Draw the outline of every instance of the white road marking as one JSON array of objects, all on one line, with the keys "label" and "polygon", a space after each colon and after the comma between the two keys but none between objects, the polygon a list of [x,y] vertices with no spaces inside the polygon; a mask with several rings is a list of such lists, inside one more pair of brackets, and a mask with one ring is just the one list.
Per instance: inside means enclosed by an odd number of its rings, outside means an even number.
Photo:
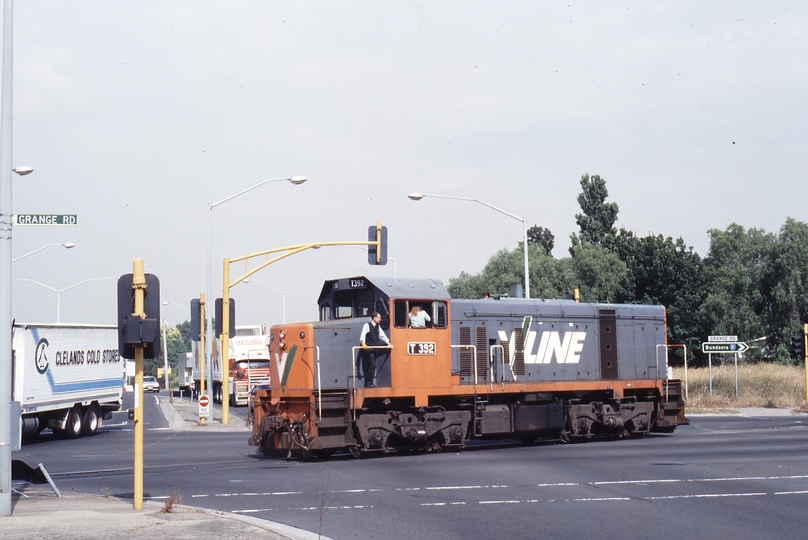
[{"label": "white road marking", "polygon": [[686,495],[664,496],[641,497],[638,499],[647,500],[683,499],[694,498],[711,498],[734,497],[761,496],[766,496],[768,493],[761,492],[757,493],[735,493],[713,494],[698,494]]},{"label": "white road marking", "polygon": [[808,475],[793,475],[789,476],[763,476],[741,477],[719,478],[682,479],[668,479],[646,480],[605,481],[588,483],[588,485],[606,485],[629,484],[647,484],[670,483],[712,482],[739,481],[766,480],[801,479],[807,479]]},{"label": "white road marking", "polygon": [[[478,501],[436,501],[419,503],[423,507],[442,507],[472,505],[567,503],[593,503],[626,502],[635,500],[654,501],[689,499],[747,497],[756,497],[772,495],[808,495],[808,490],[737,493],[701,493],[691,494],[624,497],[592,497],[553,499],[489,499]],[[808,475],[789,475],[785,476],[755,476],[720,478],[629,480],[586,482],[587,483],[568,482],[537,484],[538,488],[625,485],[659,485],[666,484],[744,481],[780,481],[808,479]],[[419,491],[447,492],[456,491],[501,489],[512,487],[505,485],[464,485],[462,486],[434,486],[335,490],[331,493],[352,494]],[[254,492],[203,494],[191,495],[191,498],[220,497],[245,497],[303,495],[301,491],[286,491],[284,492]],[[306,511],[319,511],[323,509],[315,506],[306,507],[260,508],[232,510],[231,513],[250,514],[266,512],[295,510]],[[341,505],[326,507],[330,510],[357,510],[374,508],[374,505]],[[168,497],[151,497],[155,499],[163,499]]]}]

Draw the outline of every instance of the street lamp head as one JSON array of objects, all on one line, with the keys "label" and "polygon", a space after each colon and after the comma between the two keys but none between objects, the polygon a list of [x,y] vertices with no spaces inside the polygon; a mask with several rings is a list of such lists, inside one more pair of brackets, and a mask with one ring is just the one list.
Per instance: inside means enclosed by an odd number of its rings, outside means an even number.
[{"label": "street lamp head", "polygon": [[74,247],[77,244],[69,242],[68,243],[64,243],[62,244],[65,248],[70,249]]},{"label": "street lamp head", "polygon": [[304,176],[296,176],[289,178],[290,182],[295,185],[299,185],[305,183],[308,179]]},{"label": "street lamp head", "polygon": [[418,201],[424,198],[424,194],[416,192],[409,194],[408,198],[415,201]]},{"label": "street lamp head", "polygon": [[22,176],[29,174],[34,170],[32,167],[28,166],[22,166],[14,168],[13,167],[12,171]]}]

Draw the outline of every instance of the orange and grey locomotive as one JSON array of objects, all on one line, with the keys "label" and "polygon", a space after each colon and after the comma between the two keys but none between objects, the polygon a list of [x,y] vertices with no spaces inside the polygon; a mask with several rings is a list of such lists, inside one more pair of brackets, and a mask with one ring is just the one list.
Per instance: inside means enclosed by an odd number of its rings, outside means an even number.
[{"label": "orange and grey locomotive", "polygon": [[[459,449],[471,439],[520,439],[527,442],[543,437],[563,440],[641,435],[651,431],[672,432],[677,425],[687,424],[679,381],[668,378],[665,310],[663,306],[581,303],[570,300],[509,299],[453,300],[438,280],[371,277],[356,277],[325,282],[319,298],[319,322],[276,325],[270,330],[271,388],[258,390],[253,401],[253,433],[249,441],[267,455],[307,458],[343,450],[356,455],[402,449]],[[362,356],[371,352],[360,345],[360,334],[374,311],[382,315],[380,325],[391,343],[371,347],[376,357],[375,374],[362,373]],[[366,388],[361,381],[369,376],[376,386]]]}]

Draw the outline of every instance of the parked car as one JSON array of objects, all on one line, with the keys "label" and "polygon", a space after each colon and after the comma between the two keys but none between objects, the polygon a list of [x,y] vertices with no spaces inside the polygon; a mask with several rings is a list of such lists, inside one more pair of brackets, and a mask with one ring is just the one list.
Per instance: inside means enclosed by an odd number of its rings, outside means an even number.
[{"label": "parked car", "polygon": [[145,376],[143,380],[143,391],[146,392],[148,391],[159,392],[160,386],[158,380],[153,376]]}]

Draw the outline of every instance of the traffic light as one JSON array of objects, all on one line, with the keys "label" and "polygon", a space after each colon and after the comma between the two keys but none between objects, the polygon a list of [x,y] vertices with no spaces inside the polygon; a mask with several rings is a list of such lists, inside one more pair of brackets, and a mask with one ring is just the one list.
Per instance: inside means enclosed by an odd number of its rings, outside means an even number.
[{"label": "traffic light", "polygon": [[190,302],[190,322],[191,328],[190,337],[192,341],[200,341],[201,333],[201,320],[200,299],[192,299]]},{"label": "traffic light", "polygon": [[[222,314],[222,305],[223,301],[221,297],[215,300],[215,328],[214,333],[216,337],[221,337],[222,331],[222,323],[223,319]],[[232,339],[236,334],[235,329],[235,299],[231,298],[229,300],[229,335]]]},{"label": "traffic light", "polygon": [[377,244],[368,244],[368,263],[374,265],[386,265],[387,261],[387,227],[376,224],[378,225],[368,227],[368,242],[380,242],[379,256],[377,261]]},{"label": "traffic light", "polygon": [[144,358],[154,358],[159,357],[161,350],[161,342],[159,329],[160,323],[160,290],[159,279],[154,274],[145,274],[146,287],[143,299],[143,310],[145,314],[145,318],[133,315],[134,303],[133,274],[124,274],[119,278],[117,290],[118,307],[119,353],[122,357],[129,359],[135,359],[135,345],[144,345]]},{"label": "traffic light", "polygon": [[791,337],[791,343],[792,349],[796,356],[801,359],[804,357],[804,337],[802,333],[800,333]]}]

